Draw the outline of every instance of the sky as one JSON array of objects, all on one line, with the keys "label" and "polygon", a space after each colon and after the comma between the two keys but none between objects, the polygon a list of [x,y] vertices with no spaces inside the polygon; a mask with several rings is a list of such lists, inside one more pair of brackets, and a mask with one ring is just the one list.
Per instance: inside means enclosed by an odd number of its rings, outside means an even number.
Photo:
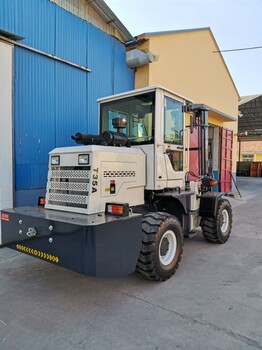
[{"label": "sky", "polygon": [[[220,50],[227,50],[262,46],[262,0],[104,0],[130,33],[134,36],[148,32],[152,32],[209,27],[210,27]],[[240,96],[258,94],[262,94],[262,48],[258,49],[227,52],[222,53],[224,59],[238,91]]]}]

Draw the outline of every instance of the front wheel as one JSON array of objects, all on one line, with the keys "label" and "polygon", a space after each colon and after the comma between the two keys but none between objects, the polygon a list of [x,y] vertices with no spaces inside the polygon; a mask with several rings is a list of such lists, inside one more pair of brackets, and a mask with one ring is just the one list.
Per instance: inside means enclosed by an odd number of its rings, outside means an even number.
[{"label": "front wheel", "polygon": [[154,212],[147,214],[143,217],[142,226],[142,246],[137,265],[137,271],[147,278],[153,280],[164,281],[170,278],[175,272],[180,262],[183,250],[183,238],[181,226],[177,218],[166,213],[158,212]]},{"label": "front wheel", "polygon": [[227,241],[231,233],[233,219],[232,210],[231,206],[228,200],[219,200],[217,210],[216,216],[213,218],[208,218],[202,217],[200,226],[201,225],[204,238],[208,241],[211,242],[223,244]]}]

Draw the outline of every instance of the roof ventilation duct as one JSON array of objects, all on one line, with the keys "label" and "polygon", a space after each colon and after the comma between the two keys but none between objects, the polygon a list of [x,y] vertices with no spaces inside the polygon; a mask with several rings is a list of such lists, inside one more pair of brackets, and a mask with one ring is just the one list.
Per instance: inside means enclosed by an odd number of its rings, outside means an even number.
[{"label": "roof ventilation duct", "polygon": [[134,68],[148,64],[154,62],[158,60],[159,56],[153,54],[148,52],[147,53],[137,49],[132,49],[134,50],[127,51],[126,56],[126,60],[127,64],[130,68]]}]

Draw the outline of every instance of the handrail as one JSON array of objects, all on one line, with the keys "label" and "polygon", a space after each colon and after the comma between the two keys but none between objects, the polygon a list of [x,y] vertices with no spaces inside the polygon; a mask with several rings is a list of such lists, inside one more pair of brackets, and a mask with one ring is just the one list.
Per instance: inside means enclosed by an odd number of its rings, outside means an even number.
[{"label": "handrail", "polygon": [[189,156],[189,133],[188,129],[184,128],[186,129],[183,129],[184,136],[186,141],[185,142],[185,148],[184,146],[185,151],[184,156],[185,154],[185,158],[187,161],[185,165],[183,165],[183,168],[186,169],[189,165],[189,158],[188,160]]}]

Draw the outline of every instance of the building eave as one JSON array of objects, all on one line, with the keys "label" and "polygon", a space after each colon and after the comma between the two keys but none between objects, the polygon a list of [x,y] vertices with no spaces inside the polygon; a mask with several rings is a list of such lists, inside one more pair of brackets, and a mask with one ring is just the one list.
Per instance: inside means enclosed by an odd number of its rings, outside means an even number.
[{"label": "building eave", "polygon": [[208,27],[204,27],[202,28],[183,29],[179,30],[164,31],[152,32],[148,32],[141,34],[136,37],[138,39],[145,37],[155,36],[168,35],[184,33],[197,31],[210,30],[210,28]]},{"label": "building eave", "polygon": [[86,0],[89,5],[93,7],[96,12],[104,19],[107,24],[117,29],[120,34],[125,42],[128,42],[134,40],[133,36],[132,35],[114,13],[103,0]]}]

